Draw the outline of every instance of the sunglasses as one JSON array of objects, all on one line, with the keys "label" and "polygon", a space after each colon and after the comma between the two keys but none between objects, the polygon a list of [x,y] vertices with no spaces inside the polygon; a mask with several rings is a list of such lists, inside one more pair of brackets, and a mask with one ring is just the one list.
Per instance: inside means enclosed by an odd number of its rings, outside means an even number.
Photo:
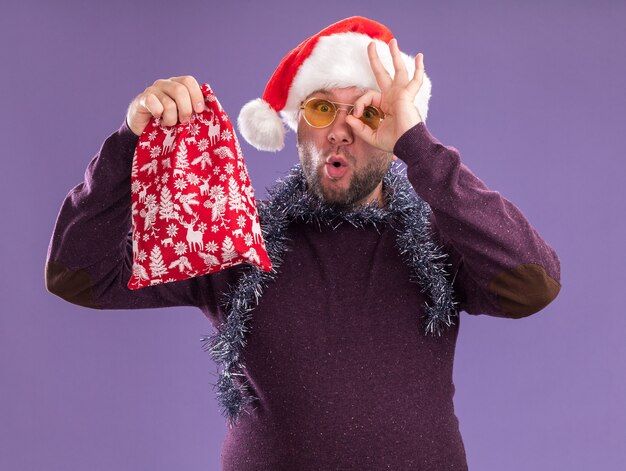
[{"label": "sunglasses", "polygon": [[[303,116],[306,122],[311,126],[315,128],[323,128],[332,124],[336,117],[340,105],[347,107],[347,114],[353,114],[354,109],[354,105],[334,102],[326,99],[313,97],[303,102],[302,102],[299,109],[303,111]],[[373,105],[365,106],[362,115],[358,119],[368,126],[372,129],[377,129],[384,118],[384,112]]]}]

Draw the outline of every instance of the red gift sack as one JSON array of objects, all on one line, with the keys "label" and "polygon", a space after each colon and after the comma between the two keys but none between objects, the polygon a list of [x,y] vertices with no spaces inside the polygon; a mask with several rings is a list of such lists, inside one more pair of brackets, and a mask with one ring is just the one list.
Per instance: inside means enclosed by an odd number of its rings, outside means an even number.
[{"label": "red gift sack", "polygon": [[138,289],[152,285],[182,280],[215,272],[245,262],[255,264],[265,272],[272,269],[262,236],[254,195],[241,150],[231,122],[207,83],[200,86],[208,109],[192,116],[189,123],[172,126],[160,126],[161,118],[153,118],[140,137],[134,153],[131,177],[133,248],[133,272],[127,288]]}]

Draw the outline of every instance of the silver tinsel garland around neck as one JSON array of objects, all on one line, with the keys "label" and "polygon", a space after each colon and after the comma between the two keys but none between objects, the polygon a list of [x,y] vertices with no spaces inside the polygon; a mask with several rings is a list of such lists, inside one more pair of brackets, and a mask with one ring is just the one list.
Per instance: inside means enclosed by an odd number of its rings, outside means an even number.
[{"label": "silver tinsel garland around neck", "polygon": [[248,393],[242,370],[245,366],[240,359],[249,329],[246,325],[267,284],[276,278],[278,269],[282,263],[287,241],[287,227],[291,221],[298,219],[318,226],[327,225],[335,228],[344,223],[359,227],[370,225],[390,224],[397,232],[396,242],[399,252],[411,270],[410,281],[418,284],[422,293],[427,292],[433,304],[424,303],[426,334],[440,335],[443,327],[453,325],[457,310],[457,304],[453,297],[452,281],[447,276],[445,259],[447,255],[432,240],[430,232],[430,221],[431,209],[414,191],[405,174],[394,163],[383,178],[383,194],[386,204],[382,208],[375,203],[348,210],[326,204],[316,196],[307,191],[305,178],[300,164],[296,164],[287,176],[276,183],[269,191],[268,201],[258,201],[257,205],[266,248],[273,266],[271,272],[264,272],[254,265],[247,265],[234,287],[226,293],[222,302],[226,318],[213,335],[202,337],[203,347],[221,367],[216,388],[218,401],[230,427],[236,424],[241,412],[258,398]]}]

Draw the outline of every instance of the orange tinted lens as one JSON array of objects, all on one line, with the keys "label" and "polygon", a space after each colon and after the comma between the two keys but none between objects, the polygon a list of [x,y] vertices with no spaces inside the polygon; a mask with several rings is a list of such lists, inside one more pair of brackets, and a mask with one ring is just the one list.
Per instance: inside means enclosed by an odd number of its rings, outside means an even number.
[{"label": "orange tinted lens", "polygon": [[313,99],[306,102],[304,109],[304,114],[307,121],[311,126],[318,127],[324,127],[329,125],[334,119],[336,111],[335,106],[330,101],[322,99]]},{"label": "orange tinted lens", "polygon": [[378,108],[371,106],[367,106],[363,111],[362,115],[359,119],[368,126],[373,129],[375,129],[379,126],[382,114]]}]

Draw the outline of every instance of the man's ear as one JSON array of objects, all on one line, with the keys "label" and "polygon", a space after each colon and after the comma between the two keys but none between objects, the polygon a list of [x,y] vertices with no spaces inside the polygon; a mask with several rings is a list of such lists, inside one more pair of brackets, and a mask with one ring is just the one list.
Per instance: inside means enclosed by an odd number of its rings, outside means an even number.
[{"label": "man's ear", "polygon": [[398,159],[398,157],[394,155],[392,155],[392,160],[394,161]]}]

